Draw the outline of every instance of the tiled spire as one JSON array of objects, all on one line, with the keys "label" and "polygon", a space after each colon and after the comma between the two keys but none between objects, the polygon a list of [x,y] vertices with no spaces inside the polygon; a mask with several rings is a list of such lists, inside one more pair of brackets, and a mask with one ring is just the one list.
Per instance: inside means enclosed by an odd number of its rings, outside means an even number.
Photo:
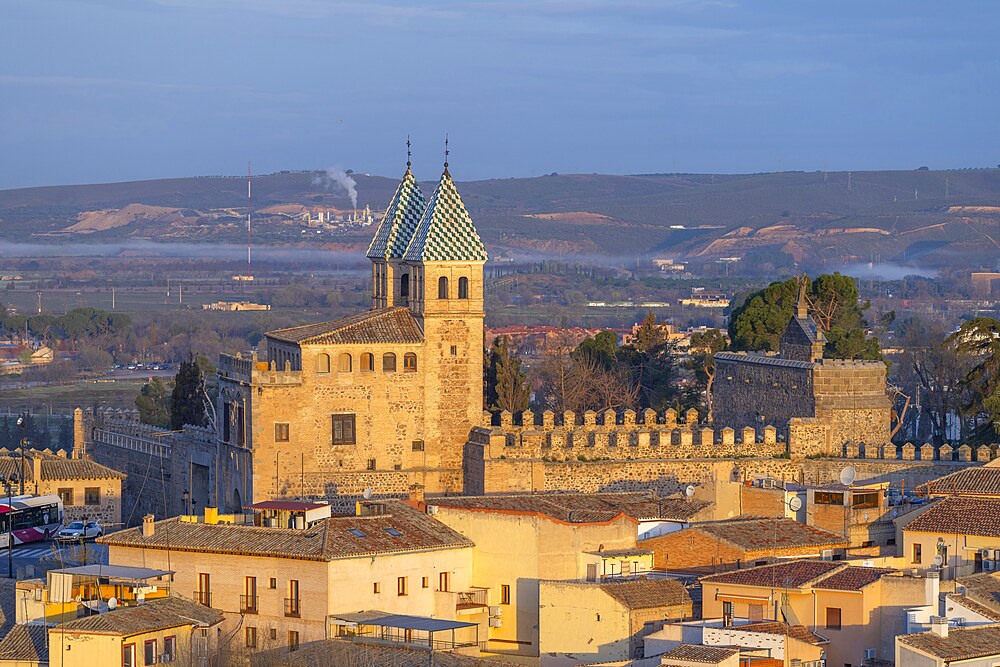
[{"label": "tiled spire", "polygon": [[428,204],[403,258],[406,261],[484,261],[489,258],[484,245],[450,175],[446,162],[446,166],[437,187]]},{"label": "tiled spire", "polygon": [[425,205],[422,193],[410,169],[408,140],[408,159],[406,172],[401,180],[366,254],[370,259],[397,259],[402,258],[417,228],[425,209]]}]

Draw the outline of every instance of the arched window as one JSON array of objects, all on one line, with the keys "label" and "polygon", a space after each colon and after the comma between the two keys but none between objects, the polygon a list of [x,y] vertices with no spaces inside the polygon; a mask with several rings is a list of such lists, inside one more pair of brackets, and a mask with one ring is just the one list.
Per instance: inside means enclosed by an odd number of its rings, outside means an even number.
[{"label": "arched window", "polygon": [[448,278],[443,276],[439,278],[438,285],[438,299],[448,299]]},{"label": "arched window", "polygon": [[409,278],[409,274],[403,274],[400,278],[400,297],[409,297],[409,287],[410,283]]},{"label": "arched window", "polygon": [[361,356],[361,372],[374,372],[374,355],[370,353],[363,353]]},{"label": "arched window", "polygon": [[343,353],[338,356],[338,372],[352,372],[352,356],[348,353]]},{"label": "arched window", "polygon": [[405,372],[416,372],[417,368],[417,357],[415,353],[405,353],[404,358],[403,367]]},{"label": "arched window", "polygon": [[330,355],[322,353],[317,356],[316,363],[316,371],[319,373],[329,373],[331,365],[330,360]]},{"label": "arched window", "polygon": [[383,354],[383,372],[396,372],[396,355],[392,352]]},{"label": "arched window", "polygon": [[458,283],[458,299],[469,299],[468,289],[469,285],[467,277],[460,277]]}]

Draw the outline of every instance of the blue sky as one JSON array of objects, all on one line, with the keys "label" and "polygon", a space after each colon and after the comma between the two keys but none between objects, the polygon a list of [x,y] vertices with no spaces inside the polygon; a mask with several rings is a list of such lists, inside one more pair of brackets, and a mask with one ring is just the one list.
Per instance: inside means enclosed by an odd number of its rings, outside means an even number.
[{"label": "blue sky", "polygon": [[412,134],[417,177],[431,180],[439,174],[445,132],[451,136],[453,174],[460,180],[575,172],[627,173],[942,168],[997,165],[1000,50],[994,31],[1000,23],[1000,3],[920,1],[504,0],[469,2],[287,0],[3,0],[0,11],[0,188],[210,174],[240,174],[250,158],[255,173],[334,166],[396,177],[404,167],[406,134]]}]

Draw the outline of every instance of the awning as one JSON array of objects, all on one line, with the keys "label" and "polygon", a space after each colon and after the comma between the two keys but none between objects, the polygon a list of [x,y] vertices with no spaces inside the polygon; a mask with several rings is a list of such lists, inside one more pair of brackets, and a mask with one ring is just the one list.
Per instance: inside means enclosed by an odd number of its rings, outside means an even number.
[{"label": "awning", "polygon": [[[435,632],[477,626],[477,623],[461,622],[427,617],[392,614],[377,616],[368,612],[361,612],[354,614],[344,614],[333,616],[331,622],[335,624],[351,624]],[[345,623],[337,623],[338,620]]]},{"label": "awning", "polygon": [[84,566],[53,570],[49,572],[56,573],[64,573],[76,576],[89,576],[140,581],[152,579],[173,574],[173,571],[169,571],[138,567],[93,564]]}]

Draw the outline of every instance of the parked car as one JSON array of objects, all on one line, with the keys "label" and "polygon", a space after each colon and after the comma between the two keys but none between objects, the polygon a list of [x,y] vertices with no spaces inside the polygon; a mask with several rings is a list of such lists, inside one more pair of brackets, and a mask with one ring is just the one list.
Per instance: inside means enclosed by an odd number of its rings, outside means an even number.
[{"label": "parked car", "polygon": [[103,529],[99,523],[95,521],[73,521],[67,526],[59,530],[56,536],[56,540],[63,541],[76,541],[94,539],[103,535]]}]

